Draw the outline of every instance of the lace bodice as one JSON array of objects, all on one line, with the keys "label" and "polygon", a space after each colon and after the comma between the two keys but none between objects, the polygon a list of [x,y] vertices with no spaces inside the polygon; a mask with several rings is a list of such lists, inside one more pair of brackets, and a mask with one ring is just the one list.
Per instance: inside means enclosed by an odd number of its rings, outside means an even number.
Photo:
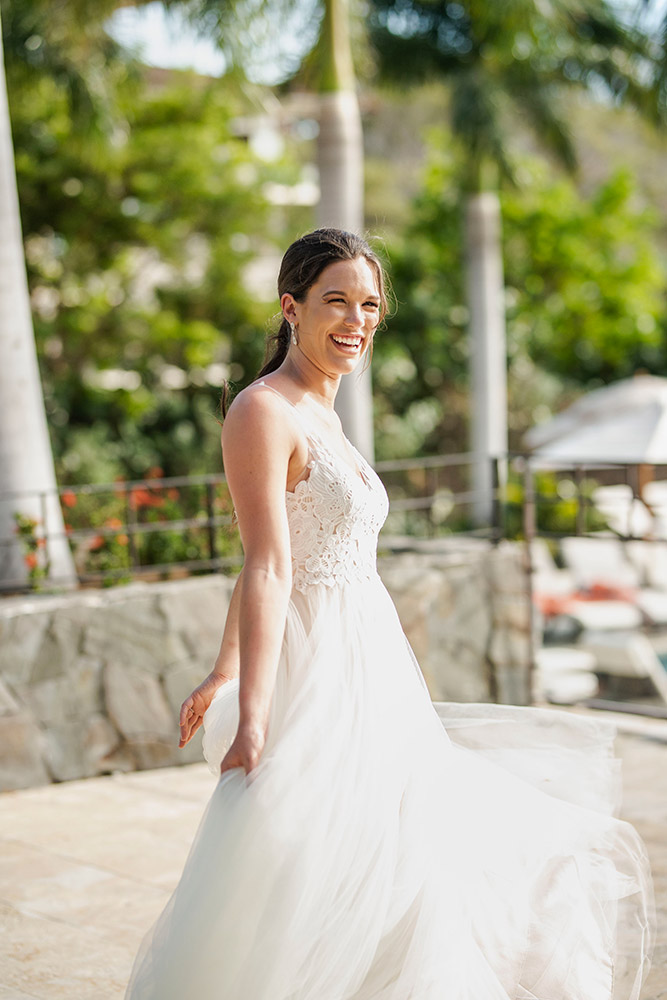
[{"label": "lace bodice", "polygon": [[274,390],[296,414],[308,440],[309,448],[308,477],[297,484],[293,492],[285,492],[291,544],[293,587],[302,592],[314,584],[332,587],[359,580],[377,577],[376,562],[377,537],[388,513],[388,499],[383,484],[373,469],[353,446],[362,475],[326,445],[319,434],[309,427],[304,415],[278,391]]}]

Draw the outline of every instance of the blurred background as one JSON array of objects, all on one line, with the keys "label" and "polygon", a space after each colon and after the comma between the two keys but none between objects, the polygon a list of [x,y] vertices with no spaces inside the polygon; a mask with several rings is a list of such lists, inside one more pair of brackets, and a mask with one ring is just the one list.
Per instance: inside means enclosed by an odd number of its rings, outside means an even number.
[{"label": "blurred background", "polygon": [[[578,600],[577,622],[596,631],[586,601],[597,584],[602,627],[667,626],[666,558],[655,540],[667,540],[667,245],[665,0],[510,0],[502,4],[432,0],[178,0],[132,4],[107,0],[0,0],[7,102],[0,100],[0,542],[0,587],[7,594],[163,579],[240,566],[241,553],[220,461],[219,397],[225,379],[237,390],[254,378],[278,314],[275,280],[282,252],[295,237],[320,224],[368,232],[392,276],[394,308],[376,337],[372,376],[347,378],[339,408],[347,434],[375,464],[389,491],[392,507],[380,544],[385,553],[436,551],[441,540],[527,540],[540,533],[549,543],[530,551],[520,627],[529,652],[502,654],[529,667],[542,635],[532,615],[557,618]],[[609,556],[606,570],[553,538],[594,533],[598,540],[651,542],[651,555],[624,547],[625,576]],[[632,622],[617,611],[619,602],[633,605]],[[486,695],[500,698],[495,680]]]},{"label": "blurred background", "polygon": [[59,486],[220,471],[218,395],[224,377],[239,387],[251,380],[263,357],[264,335],[277,311],[275,280],[280,254],[292,239],[319,222],[318,142],[321,96],[338,87],[358,94],[363,130],[363,230],[377,236],[390,271],[398,309],[377,337],[373,371],[375,457],[382,460],[468,451],[470,439],[470,295],[465,279],[466,203],[480,191],[498,196],[502,218],[503,303],[506,326],[509,448],[520,448],[523,432],[591,388],[643,371],[667,375],[664,3],[614,2],[468,4],[431,2],[229,2],[206,0],[132,5],[101,1],[1,0],[6,77],[32,319],[55,469]]}]

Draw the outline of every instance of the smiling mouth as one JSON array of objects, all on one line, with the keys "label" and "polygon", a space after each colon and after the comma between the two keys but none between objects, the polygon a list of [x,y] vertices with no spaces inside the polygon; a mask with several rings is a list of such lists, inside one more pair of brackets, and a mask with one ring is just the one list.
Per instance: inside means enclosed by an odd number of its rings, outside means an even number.
[{"label": "smiling mouth", "polygon": [[331,339],[339,346],[353,350],[357,350],[361,345],[363,338],[358,336],[331,335]]}]

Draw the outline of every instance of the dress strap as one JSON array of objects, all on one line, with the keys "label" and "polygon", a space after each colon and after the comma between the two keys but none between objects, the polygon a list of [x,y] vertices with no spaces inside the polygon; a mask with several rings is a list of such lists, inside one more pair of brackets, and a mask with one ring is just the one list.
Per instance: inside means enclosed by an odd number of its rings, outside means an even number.
[{"label": "dress strap", "polygon": [[253,384],[263,386],[269,389],[281,398],[285,402],[294,409],[296,410],[298,409],[295,404],[290,401],[284,394],[280,392],[272,386],[267,383],[263,380],[261,380]]},{"label": "dress strap", "polygon": [[283,400],[294,412],[301,425],[304,432],[309,439],[313,437],[313,431],[309,423],[308,419],[295,404],[290,401],[285,395],[267,383],[262,380],[253,384],[260,385],[271,390],[275,394]]}]

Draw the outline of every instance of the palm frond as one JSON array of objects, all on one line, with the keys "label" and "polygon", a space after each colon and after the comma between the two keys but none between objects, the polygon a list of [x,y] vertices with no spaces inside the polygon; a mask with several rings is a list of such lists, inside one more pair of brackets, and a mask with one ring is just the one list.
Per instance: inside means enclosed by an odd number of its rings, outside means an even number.
[{"label": "palm frond", "polygon": [[471,172],[468,182],[471,188],[480,188],[482,184],[480,176],[472,176],[486,160],[495,163],[501,176],[514,184],[514,173],[508,151],[509,147],[503,118],[500,95],[492,80],[478,67],[471,67],[466,71],[459,72],[454,79],[452,87],[451,112],[451,123],[453,132],[464,148]]},{"label": "palm frond", "polygon": [[479,0],[368,0],[370,12],[369,25],[371,39],[379,52],[379,63],[384,77],[402,83],[423,80],[435,74],[451,81],[456,94],[452,105],[454,129],[476,159],[482,149],[507,173],[511,137],[501,107],[512,106],[522,114],[540,140],[570,169],[575,165],[574,147],[560,111],[563,90],[574,86],[614,101],[629,103],[654,121],[667,121],[667,18],[660,39],[650,35],[636,22],[619,16],[614,0],[504,0],[503,4]]},{"label": "palm frond", "polygon": [[0,0],[4,52],[8,76],[22,70],[32,75],[42,73],[52,78],[67,97],[74,125],[84,131],[113,132],[118,124],[118,113],[113,95],[113,81],[117,68],[124,73],[137,72],[137,67],[133,58],[105,30],[105,22],[116,5],[109,0],[103,0],[92,9],[78,0],[71,4],[54,4],[44,0]]},{"label": "palm frond", "polygon": [[[302,0],[298,4],[285,0],[162,0],[167,10],[177,10],[186,17],[202,36],[212,39],[222,52],[229,67],[248,70],[250,74],[268,60],[284,68],[281,75],[286,78],[296,72],[303,58],[316,42],[317,30],[321,16],[321,0]],[[295,54],[294,38],[302,42],[302,52]]]},{"label": "palm frond", "polygon": [[559,112],[559,106],[562,102],[562,88],[557,77],[544,76],[534,72],[532,67],[524,61],[517,61],[508,70],[504,76],[504,87],[514,106],[525,118],[543,147],[554,155],[567,170],[574,171],[577,166],[577,156],[570,128],[566,120]]},{"label": "palm frond", "polygon": [[385,81],[398,83],[421,82],[433,75],[446,75],[461,68],[474,47],[470,34],[470,21],[468,17],[459,17],[457,12],[463,8],[455,4],[436,4],[421,0],[409,3],[397,3],[384,0],[371,0],[369,7],[368,28],[370,41],[376,52],[381,76]]}]

